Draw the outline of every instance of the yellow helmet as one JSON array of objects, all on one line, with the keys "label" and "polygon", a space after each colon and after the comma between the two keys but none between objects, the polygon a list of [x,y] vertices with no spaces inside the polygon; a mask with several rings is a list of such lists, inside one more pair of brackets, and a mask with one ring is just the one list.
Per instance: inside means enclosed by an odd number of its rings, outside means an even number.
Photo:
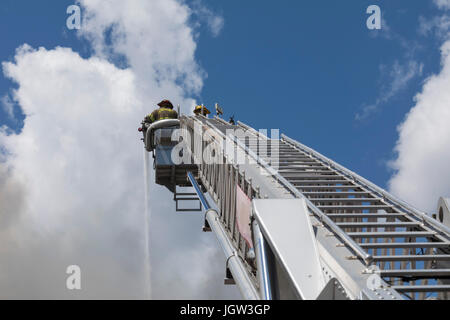
[{"label": "yellow helmet", "polygon": [[205,106],[203,106],[199,105],[195,107],[194,112],[196,114],[200,114],[207,115],[211,113]]}]

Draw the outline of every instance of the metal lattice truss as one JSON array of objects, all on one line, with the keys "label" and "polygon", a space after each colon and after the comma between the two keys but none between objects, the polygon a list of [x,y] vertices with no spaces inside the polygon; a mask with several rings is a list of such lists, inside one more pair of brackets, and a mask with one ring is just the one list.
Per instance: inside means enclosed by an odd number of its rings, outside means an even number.
[{"label": "metal lattice truss", "polygon": [[[251,255],[251,250],[238,231],[236,220],[236,184],[244,191],[250,199],[305,199],[316,241],[324,281],[323,292],[316,298],[379,299],[448,299],[450,291],[450,229],[424,213],[417,210],[361,177],[315,151],[283,135],[275,141],[242,123],[233,126],[218,118],[210,119],[203,117],[181,117],[181,127],[194,135],[190,147],[194,158],[198,161],[198,177],[214,201],[218,209],[217,226],[234,249],[233,255],[239,258],[240,268],[245,271],[245,287],[253,289],[242,292],[246,298],[258,298],[255,293],[261,286],[257,265]],[[276,298],[304,298],[295,293],[289,277],[281,275],[290,267],[283,265],[282,259],[275,259],[274,273],[280,274]],[[220,158],[220,163],[206,159],[197,150],[204,150],[212,143],[233,145],[238,151],[220,153],[212,155],[215,159]],[[245,133],[243,137],[226,135],[229,129],[239,129]],[[250,159],[249,163],[241,164],[236,162],[239,152]],[[302,247],[303,243],[294,243],[292,250]],[[274,141],[275,149],[266,146]],[[207,139],[198,139],[206,133]]]}]

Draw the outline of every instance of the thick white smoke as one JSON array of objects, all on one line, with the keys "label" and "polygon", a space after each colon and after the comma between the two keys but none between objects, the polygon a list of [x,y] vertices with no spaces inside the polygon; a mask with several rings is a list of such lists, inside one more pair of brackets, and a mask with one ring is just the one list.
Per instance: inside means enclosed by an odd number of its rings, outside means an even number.
[{"label": "thick white smoke", "polygon": [[[85,59],[68,48],[32,48],[25,44],[18,49],[13,61],[3,63],[3,74],[17,84],[17,89],[10,94],[26,115],[22,131],[16,134],[3,127],[0,133],[0,284],[0,298],[145,298],[146,289],[144,205],[142,146],[136,129],[144,115],[150,111],[158,100],[167,97],[189,110],[195,102],[188,97],[201,89],[204,76],[194,58],[196,46],[189,20],[193,12],[183,2],[172,0],[106,1],[82,0],[84,23],[80,36],[88,39],[96,52],[91,58]],[[150,194],[157,227],[152,255],[156,261],[152,269],[155,280],[153,298],[224,298],[235,293],[221,289],[222,263],[213,238],[200,234],[193,236],[201,225],[201,217],[176,217],[169,192],[153,186]],[[66,267],[73,264],[80,265],[82,272],[82,291],[66,290]]]}]

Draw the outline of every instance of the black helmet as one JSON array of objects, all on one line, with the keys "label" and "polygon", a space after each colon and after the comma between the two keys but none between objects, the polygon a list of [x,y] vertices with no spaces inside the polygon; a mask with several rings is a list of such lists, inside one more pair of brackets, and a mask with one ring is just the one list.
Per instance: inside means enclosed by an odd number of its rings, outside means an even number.
[{"label": "black helmet", "polygon": [[164,107],[168,108],[173,109],[173,107],[172,103],[168,100],[162,100],[158,105],[158,106],[163,107]]}]

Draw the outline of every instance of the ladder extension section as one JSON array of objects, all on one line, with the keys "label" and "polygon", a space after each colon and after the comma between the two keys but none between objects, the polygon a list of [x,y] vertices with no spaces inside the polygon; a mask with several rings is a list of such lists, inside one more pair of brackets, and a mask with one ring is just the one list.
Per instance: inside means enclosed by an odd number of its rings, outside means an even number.
[{"label": "ladder extension section", "polygon": [[[341,240],[343,246],[353,253],[352,257],[342,257],[360,261],[361,268],[356,274],[378,274],[385,285],[397,295],[407,299],[448,298],[450,293],[450,229],[442,224],[391,195],[384,190],[304,145],[283,135],[278,140],[277,157],[273,158],[268,144],[271,140],[243,123],[233,126],[220,119],[209,119],[202,117],[182,117],[181,127],[188,130],[194,136],[190,149],[194,151],[199,148],[196,141],[201,141],[203,149],[207,147],[209,142],[195,137],[194,126],[199,124],[203,127],[202,134],[208,129],[213,129],[212,140],[225,139],[227,129],[240,129],[256,139],[235,138],[233,142],[243,152],[254,159],[257,164],[267,170],[264,174],[249,176],[242,167],[234,163],[225,154],[221,165],[202,162],[198,167],[198,176],[216,204],[222,225],[254,283],[258,286],[256,276],[257,271],[254,261],[250,258],[248,244],[239,232],[236,219],[236,185],[251,199],[275,198],[284,193],[290,195],[283,198],[304,198],[313,221],[326,228],[330,234]],[[336,259],[330,263],[324,255],[322,262],[326,265],[338,264],[335,269],[346,268]],[[264,181],[268,179],[274,181],[278,187],[271,190]],[[339,246],[332,250],[338,252]],[[346,283],[340,279],[345,288]],[[347,287],[355,286],[354,282]]]},{"label": "ladder extension section", "polygon": [[[376,186],[311,149],[287,137],[282,135],[279,147],[278,173],[292,186],[310,201],[312,205],[328,217],[370,257],[367,262],[377,266],[382,277],[392,288],[410,299],[437,298],[437,293],[450,292],[450,285],[442,285],[442,281],[448,280],[450,276],[449,270],[436,269],[436,261],[450,261],[450,229],[395,198]],[[245,146],[259,156],[258,144],[247,142]],[[263,160],[269,161],[271,155],[268,151]],[[250,128],[241,123],[244,128]]]}]

